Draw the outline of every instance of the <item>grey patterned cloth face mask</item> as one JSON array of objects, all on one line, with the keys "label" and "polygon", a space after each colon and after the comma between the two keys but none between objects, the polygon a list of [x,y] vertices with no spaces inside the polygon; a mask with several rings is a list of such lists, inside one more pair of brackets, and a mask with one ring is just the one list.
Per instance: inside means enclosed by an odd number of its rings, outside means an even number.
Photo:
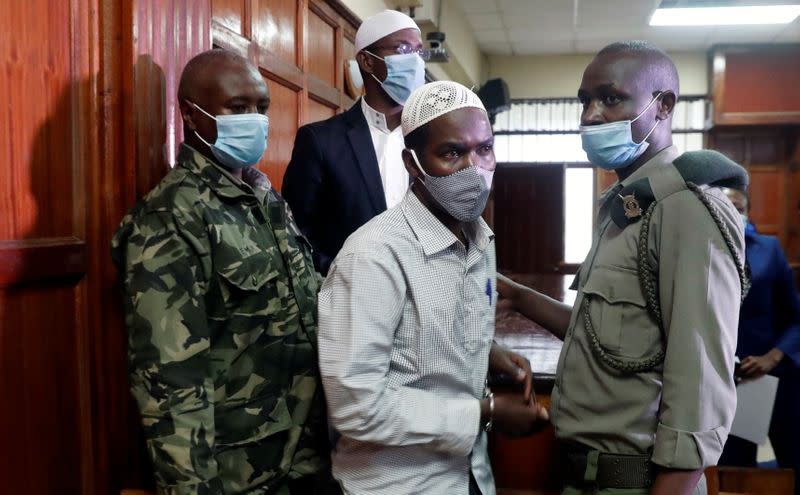
[{"label": "grey patterned cloth face mask", "polygon": [[423,169],[414,150],[409,149],[417,167],[425,177],[423,184],[435,201],[449,214],[457,220],[464,222],[470,222],[478,219],[485,208],[489,196],[493,172],[475,166],[471,166],[447,176],[438,177],[427,174]]}]

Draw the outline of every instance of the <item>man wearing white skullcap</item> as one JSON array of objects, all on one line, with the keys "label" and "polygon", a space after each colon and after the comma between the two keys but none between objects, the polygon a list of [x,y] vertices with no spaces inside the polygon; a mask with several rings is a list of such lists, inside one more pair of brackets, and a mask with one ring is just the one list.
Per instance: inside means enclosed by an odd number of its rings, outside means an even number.
[{"label": "man wearing white skullcap", "polygon": [[[548,415],[532,401],[530,366],[526,359],[493,343],[496,299],[495,236],[480,216],[488,196],[495,164],[491,125],[480,99],[464,86],[451,82],[435,82],[423,86],[411,94],[401,115],[406,147],[401,154],[414,184],[399,205],[372,219],[349,237],[333,263],[319,296],[319,343],[320,369],[334,435],[332,459],[334,475],[347,494],[431,494],[492,495],[496,491],[487,453],[485,432],[493,427],[514,434],[530,434]],[[520,392],[496,397],[485,387],[488,370],[518,379]]]},{"label": "man wearing white skullcap", "polygon": [[349,111],[326,120],[304,126],[297,133],[294,150],[283,181],[282,194],[289,203],[299,226],[313,246],[315,266],[323,274],[327,274],[328,267],[348,236],[372,217],[399,203],[407,191],[409,178],[402,161],[403,138],[400,127],[401,111],[410,93],[425,82],[424,60],[430,55],[423,47],[419,29],[413,19],[398,11],[387,10],[366,19],[357,31],[355,41],[356,57],[364,83],[365,94]]}]

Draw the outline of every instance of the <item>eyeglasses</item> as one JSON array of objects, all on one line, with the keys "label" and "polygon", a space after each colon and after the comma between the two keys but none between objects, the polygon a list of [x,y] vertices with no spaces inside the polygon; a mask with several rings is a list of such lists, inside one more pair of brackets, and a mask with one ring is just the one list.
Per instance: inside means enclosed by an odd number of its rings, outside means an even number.
[{"label": "eyeglasses", "polygon": [[399,45],[391,47],[386,47],[376,46],[375,49],[378,50],[382,50],[394,52],[396,54],[408,54],[415,53],[420,56],[423,60],[428,61],[431,55],[430,50],[423,48],[415,48],[411,45],[404,43],[399,44]]}]

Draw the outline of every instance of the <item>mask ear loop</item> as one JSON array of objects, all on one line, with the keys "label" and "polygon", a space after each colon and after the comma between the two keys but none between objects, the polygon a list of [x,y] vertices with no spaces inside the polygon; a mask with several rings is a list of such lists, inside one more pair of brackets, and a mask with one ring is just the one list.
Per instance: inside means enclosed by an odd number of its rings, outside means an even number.
[{"label": "mask ear loop", "polygon": [[[648,104],[642,112],[634,118],[631,122],[632,123],[639,119],[653,104],[655,102],[666,92],[660,91]],[[645,142],[654,131],[660,122],[658,119],[654,125],[643,139],[638,144]]]},{"label": "mask ear loop", "polygon": [[[377,55],[365,49],[363,52],[377,59],[382,60],[385,64],[385,58]],[[379,80],[373,73],[370,73],[370,75],[377,83],[382,85],[383,81]],[[388,75],[388,66],[387,68],[387,77]]]},{"label": "mask ear loop", "polygon": [[[191,102],[192,105],[199,110],[204,114],[215,121],[217,121],[217,118],[213,116],[206,111],[194,102]],[[194,134],[207,146],[210,148],[212,147],[212,144],[207,141],[198,133],[196,129],[192,131],[194,132]]]},{"label": "mask ear loop", "polygon": [[199,110],[204,114],[210,118],[216,121],[217,121],[217,118],[214,116],[210,114],[198,105],[197,104],[192,102],[192,105]]},{"label": "mask ear loop", "polygon": [[631,120],[631,123],[636,121],[637,120],[652,106],[654,102],[658,100],[664,93],[663,90],[656,95],[640,113],[635,118]]},{"label": "mask ear loop", "polygon": [[429,177],[429,173],[428,175],[421,166],[416,153],[414,149],[412,148],[407,148],[410,153],[414,161],[417,168],[425,177]]}]

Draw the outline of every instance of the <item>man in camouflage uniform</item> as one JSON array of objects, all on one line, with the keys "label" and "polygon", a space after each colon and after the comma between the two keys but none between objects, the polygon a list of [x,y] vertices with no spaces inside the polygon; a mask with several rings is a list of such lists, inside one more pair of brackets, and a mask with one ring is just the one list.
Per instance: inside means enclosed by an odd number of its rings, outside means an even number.
[{"label": "man in camouflage uniform", "polygon": [[[318,375],[316,344],[316,295],[319,283],[310,256],[310,247],[299,232],[283,199],[273,190],[267,177],[251,165],[261,158],[266,138],[268,90],[257,69],[240,56],[214,49],[199,55],[188,63],[181,78],[179,96],[186,139],[179,152],[177,165],[124,219],[112,242],[112,254],[123,276],[132,392],[139,406],[160,494],[320,494],[330,468],[323,397]],[[236,126],[247,120],[262,134],[249,144],[231,138],[230,116]]]}]

